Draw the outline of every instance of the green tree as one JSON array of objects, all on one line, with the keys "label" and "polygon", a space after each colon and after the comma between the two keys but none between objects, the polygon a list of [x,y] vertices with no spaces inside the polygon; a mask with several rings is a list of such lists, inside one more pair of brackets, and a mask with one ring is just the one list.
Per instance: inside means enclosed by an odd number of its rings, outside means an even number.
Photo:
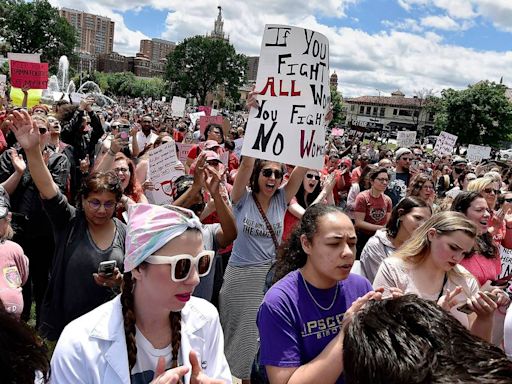
[{"label": "green tree", "polygon": [[435,103],[433,107],[436,113],[435,127],[437,131],[445,131],[457,135],[459,143],[468,144],[481,144],[495,146],[512,135],[512,105],[506,96],[506,86],[488,81],[482,81],[463,90],[446,89],[442,91],[441,96]]},{"label": "green tree", "polygon": [[245,56],[237,53],[231,44],[223,40],[200,36],[196,36],[185,40],[177,45],[174,51],[169,54],[166,75],[166,79],[169,83],[171,95],[177,94],[182,95],[190,94],[196,98],[200,105],[204,104],[207,94],[213,91],[219,87],[223,87],[225,94],[235,100],[239,100],[238,88],[245,82],[247,61]]},{"label": "green tree", "polygon": [[10,47],[11,51],[19,53],[41,53],[41,61],[50,63],[54,68],[57,64],[60,56],[64,55],[71,56],[77,43],[76,31],[64,18],[60,16],[57,8],[52,7],[48,0],[35,0],[29,3],[22,0],[0,0],[0,36]]},{"label": "green tree", "polygon": [[343,108],[343,100],[341,94],[337,91],[336,87],[330,86],[331,101],[333,110],[333,119],[329,122],[329,127],[334,127],[340,125],[344,122],[346,117]]}]

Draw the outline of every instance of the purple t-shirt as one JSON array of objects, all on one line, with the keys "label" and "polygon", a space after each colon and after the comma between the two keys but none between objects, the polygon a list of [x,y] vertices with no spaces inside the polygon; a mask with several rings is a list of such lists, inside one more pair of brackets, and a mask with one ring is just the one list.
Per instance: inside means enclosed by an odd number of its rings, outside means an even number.
[{"label": "purple t-shirt", "polygon": [[[258,312],[257,320],[260,336],[260,364],[282,367],[298,367],[309,362],[319,355],[327,345],[340,331],[344,314],[354,301],[373,289],[369,281],[362,276],[350,274],[348,278],[338,283],[339,289],[335,303],[330,310],[326,311],[319,308],[312,299],[307,291],[299,271],[291,272],[273,286],[266,294]],[[318,289],[307,282],[309,290],[319,304],[323,307],[328,308],[334,299],[336,287],[328,289]],[[343,383],[343,379],[340,375],[336,383]]]}]

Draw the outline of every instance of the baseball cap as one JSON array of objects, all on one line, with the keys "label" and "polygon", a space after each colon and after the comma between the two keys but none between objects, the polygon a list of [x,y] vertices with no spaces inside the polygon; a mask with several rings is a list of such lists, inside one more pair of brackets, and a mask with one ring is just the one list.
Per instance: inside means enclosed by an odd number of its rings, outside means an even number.
[{"label": "baseball cap", "polygon": [[206,156],[206,160],[209,161],[221,161],[219,156],[215,151],[207,150],[209,151],[205,151]]},{"label": "baseball cap", "polygon": [[9,196],[5,190],[1,185],[0,188],[0,219],[2,219],[6,217],[10,210],[10,201]]},{"label": "baseball cap", "polygon": [[454,158],[452,162],[452,165],[466,165],[468,163],[466,159],[458,156]]},{"label": "baseball cap", "polygon": [[213,148],[220,147],[220,146],[217,141],[213,140],[208,140],[205,142],[204,149],[211,149]]}]

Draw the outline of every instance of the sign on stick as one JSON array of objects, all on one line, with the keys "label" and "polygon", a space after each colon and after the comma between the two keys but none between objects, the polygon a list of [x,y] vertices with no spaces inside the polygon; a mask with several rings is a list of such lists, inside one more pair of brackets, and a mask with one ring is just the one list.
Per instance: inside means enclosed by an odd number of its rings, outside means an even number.
[{"label": "sign on stick", "polygon": [[48,85],[48,63],[35,63],[16,61],[10,61],[11,73],[11,83],[13,87],[21,88],[26,87],[30,89],[46,89]]},{"label": "sign on stick", "polygon": [[149,168],[148,170],[150,179],[154,186],[154,190],[151,193],[151,197],[150,202],[158,205],[171,204],[173,200],[172,195],[173,183],[179,176],[183,175],[183,170],[175,170],[178,163],[176,151],[175,142],[173,141],[159,146],[149,152]]},{"label": "sign on stick", "polygon": [[398,131],[397,134],[397,147],[409,147],[414,145],[416,141],[417,132],[415,131]]},{"label": "sign on stick", "polygon": [[172,112],[172,116],[179,117],[183,117],[185,112],[186,100],[186,99],[181,97],[175,96],[174,95],[172,101],[171,106]]},{"label": "sign on stick", "polygon": [[469,143],[468,148],[466,153],[466,157],[469,161],[476,162],[481,161],[481,160],[490,158],[491,152],[491,147],[486,146],[482,146],[470,144]]},{"label": "sign on stick", "polygon": [[438,155],[449,154],[453,153],[453,149],[457,140],[458,136],[442,131],[439,135],[433,150],[433,154],[434,153]]}]

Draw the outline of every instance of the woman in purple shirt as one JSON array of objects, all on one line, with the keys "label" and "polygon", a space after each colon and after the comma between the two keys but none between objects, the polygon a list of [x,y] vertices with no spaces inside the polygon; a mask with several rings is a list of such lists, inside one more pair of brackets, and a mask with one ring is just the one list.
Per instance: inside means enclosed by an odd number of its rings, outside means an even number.
[{"label": "woman in purple shirt", "polygon": [[364,295],[366,300],[374,296],[371,285],[366,278],[350,273],[354,260],[357,239],[354,227],[350,219],[337,207],[320,204],[307,208],[300,223],[278,256],[275,280],[280,279],[268,291],[259,310],[257,321],[260,337],[260,365],[264,365],[271,383],[342,383],[342,338],[339,337],[343,319],[353,302]]}]

